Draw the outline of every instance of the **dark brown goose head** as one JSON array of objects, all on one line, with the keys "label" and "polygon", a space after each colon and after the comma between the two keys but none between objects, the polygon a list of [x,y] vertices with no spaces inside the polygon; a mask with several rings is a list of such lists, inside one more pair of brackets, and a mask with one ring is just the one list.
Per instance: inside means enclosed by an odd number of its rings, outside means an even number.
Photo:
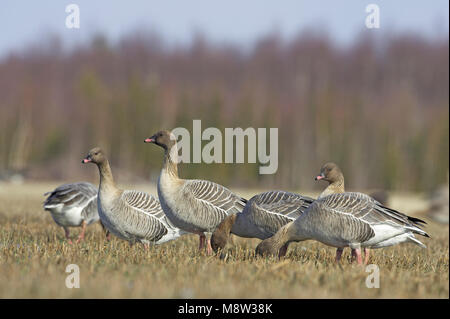
[{"label": "dark brown goose head", "polygon": [[163,130],[158,132],[149,138],[145,139],[144,142],[147,143],[153,143],[165,149],[166,150],[170,150],[176,143],[176,139],[175,137],[171,132],[166,130]]},{"label": "dark brown goose head", "polygon": [[343,174],[339,167],[335,163],[331,162],[327,162],[329,163],[324,164],[321,169],[319,175],[315,177],[315,180],[324,180],[328,182],[331,184],[337,182],[343,182],[344,179]]}]

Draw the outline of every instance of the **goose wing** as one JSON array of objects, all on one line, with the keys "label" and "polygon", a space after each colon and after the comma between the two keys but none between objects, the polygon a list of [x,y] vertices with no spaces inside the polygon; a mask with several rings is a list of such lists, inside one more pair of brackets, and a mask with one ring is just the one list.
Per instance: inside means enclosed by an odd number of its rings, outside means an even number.
[{"label": "goose wing", "polygon": [[[237,195],[225,187],[221,185],[208,181],[202,180],[187,180],[184,186],[184,190],[187,198],[192,198],[191,207],[195,207],[196,211],[199,212],[201,218],[207,223],[216,226],[228,215],[240,212],[244,209],[247,200]],[[186,194],[192,194],[190,196]]]},{"label": "goose wing", "polygon": [[249,203],[244,210],[244,214],[247,213],[251,219],[252,223],[264,233],[274,234],[281,227],[300,216],[310,205],[315,199],[284,191],[270,191],[256,195],[249,201]]},{"label": "goose wing", "polygon": [[85,182],[80,182],[78,183],[65,184],[58,187],[54,190],[50,192],[45,193],[44,195],[48,196],[44,203],[44,208],[48,210],[56,206],[61,205],[68,208],[77,206],[82,208],[84,207],[96,199],[97,195],[97,188],[93,185],[89,183]]},{"label": "goose wing", "polygon": [[293,193],[282,191],[270,191],[255,196],[255,205],[261,210],[269,214],[278,215],[281,217],[286,217],[292,220],[300,216],[310,205],[314,200],[312,198]]},{"label": "goose wing", "polygon": [[403,228],[425,236],[429,236],[420,228],[420,224],[425,222],[424,221],[401,213],[383,206],[379,203],[369,196],[362,193],[356,193],[346,192],[348,193],[332,194],[314,202],[318,204],[311,205],[315,209],[319,209],[322,213],[322,219],[328,219],[329,223],[335,225],[335,229],[344,233],[346,238],[352,238],[361,242],[365,241],[371,238],[375,235],[373,226],[385,224],[398,228]]},{"label": "goose wing", "polygon": [[127,219],[125,222],[130,229],[127,233],[139,239],[144,239],[156,242],[170,231],[175,231],[176,227],[168,221],[161,207],[159,202],[155,197],[143,192],[131,190],[127,190],[122,192],[120,199],[126,211],[125,218]]}]

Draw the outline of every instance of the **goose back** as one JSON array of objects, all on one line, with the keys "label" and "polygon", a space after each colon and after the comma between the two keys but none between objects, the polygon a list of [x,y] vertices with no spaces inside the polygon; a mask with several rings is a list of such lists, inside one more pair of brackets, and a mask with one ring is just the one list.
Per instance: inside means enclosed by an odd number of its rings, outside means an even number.
[{"label": "goose back", "polygon": [[186,231],[195,233],[204,232],[212,232],[225,217],[242,211],[247,201],[223,186],[209,181],[201,180],[184,180],[175,188],[169,191],[166,186],[161,182],[161,177],[158,186],[158,194],[163,208],[168,218],[172,221],[174,225]]},{"label": "goose back", "polygon": [[73,183],[61,185],[51,192],[48,192],[43,195],[48,195],[44,203],[44,209],[50,212],[55,222],[61,226],[80,226],[81,222],[85,220],[88,225],[99,220],[97,205],[97,188],[92,184],[85,182],[76,182],[78,183]]},{"label": "goose back", "polygon": [[236,220],[232,228],[231,232],[239,236],[244,237],[257,238],[264,239],[269,237],[276,233],[281,227],[299,217],[310,205],[314,200],[312,198],[293,193],[277,190],[262,193],[254,196],[250,199],[241,213],[237,215]]}]

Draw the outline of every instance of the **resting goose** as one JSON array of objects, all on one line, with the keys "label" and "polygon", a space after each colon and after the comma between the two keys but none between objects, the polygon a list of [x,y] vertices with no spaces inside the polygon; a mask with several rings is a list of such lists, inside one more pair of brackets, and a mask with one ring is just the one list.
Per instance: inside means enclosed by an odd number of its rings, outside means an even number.
[{"label": "resting goose", "polygon": [[351,192],[328,195],[318,199],[310,205],[308,209],[294,221],[284,226],[272,237],[261,242],[256,249],[257,254],[276,254],[284,246],[293,241],[300,241],[312,239],[337,248],[336,261],[339,262],[343,248],[348,247],[355,249],[358,264],[362,264],[361,248],[381,248],[405,242],[412,242],[426,249],[426,246],[416,239],[414,233],[429,237],[427,233],[420,228],[424,221],[401,213],[383,206],[366,194]]},{"label": "resting goose", "polygon": [[[274,235],[281,227],[297,218],[307,209],[314,199],[305,196],[283,191],[269,191],[254,196],[248,201],[241,213],[233,214],[224,219],[215,230],[211,238],[211,243],[212,247],[216,252],[226,246],[229,237],[231,233],[240,237],[251,238],[266,239]],[[281,255],[285,255],[286,249],[282,249]]]},{"label": "resting goose", "polygon": [[[76,182],[78,183],[65,184],[58,187],[52,191],[44,194],[46,197],[48,194],[43,206],[45,210],[49,211],[56,224],[63,227],[66,238],[71,245],[70,232],[69,227],[82,227],[82,231],[78,237],[77,243],[84,239],[85,231],[87,226],[95,222],[99,221],[99,217],[97,207],[97,188],[92,184],[85,182]],[[106,230],[106,235],[109,240],[109,232]]]},{"label": "resting goose", "polygon": [[100,178],[100,182],[98,194],[98,208],[99,216],[103,224],[111,233],[120,238],[129,241],[131,245],[136,242],[147,244],[153,243],[160,244],[177,238],[185,233],[171,224],[164,214],[158,201],[155,197],[143,192],[131,190],[122,190],[117,187],[114,181],[109,163],[106,157],[101,149],[97,147],[90,151],[82,163],[95,163],[99,170]]},{"label": "resting goose", "polygon": [[207,252],[209,255],[212,251],[210,240],[206,238],[205,232],[213,232],[224,218],[231,214],[241,212],[245,205],[246,200],[235,194],[223,186],[206,180],[188,180],[180,179],[178,175],[177,160],[177,147],[175,135],[168,131],[161,131],[144,141],[147,143],[153,143],[163,148],[165,152],[164,157],[163,167],[160,174],[157,187],[159,199],[164,212],[174,225],[185,231],[199,235],[200,238],[199,249],[203,248],[207,241]]}]

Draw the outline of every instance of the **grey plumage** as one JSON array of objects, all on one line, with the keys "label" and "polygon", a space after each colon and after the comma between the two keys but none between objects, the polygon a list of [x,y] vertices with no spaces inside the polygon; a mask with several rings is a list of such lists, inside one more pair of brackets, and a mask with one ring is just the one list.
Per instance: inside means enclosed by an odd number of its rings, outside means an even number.
[{"label": "grey plumage", "polygon": [[[292,232],[300,239],[315,239],[331,246],[340,247],[359,247],[380,248],[406,241],[410,241],[425,247],[413,235],[418,234],[428,237],[427,233],[420,228],[425,222],[417,218],[412,217],[383,206],[367,195],[360,193],[349,192],[338,194],[332,194],[317,200],[293,223]],[[393,240],[394,236],[398,240]]]},{"label": "grey plumage", "polygon": [[87,225],[99,220],[97,205],[97,188],[92,184],[85,182],[76,182],[78,183],[65,184],[58,187],[52,191],[44,194],[46,196],[48,195],[43,205],[44,209],[50,212],[53,219],[59,226],[68,227],[75,227],[81,225],[82,221],[86,221]]},{"label": "grey plumage", "polygon": [[[206,239],[205,232],[212,232],[227,216],[241,212],[245,205],[246,200],[235,194],[225,187],[221,185],[205,180],[188,180],[180,179],[178,175],[177,158],[177,149],[176,138],[171,132],[165,131],[161,131],[144,141],[148,143],[153,143],[163,148],[165,152],[163,166],[159,177],[157,186],[159,199],[164,212],[171,222],[177,227],[185,231],[199,235],[200,242],[199,249],[203,248]],[[207,239],[207,252],[211,253],[210,241]]]},{"label": "grey plumage", "polygon": [[180,228],[189,232],[197,233],[202,232],[212,232],[225,217],[231,214],[241,212],[245,205],[246,200],[235,194],[225,187],[221,185],[208,181],[202,180],[179,180],[181,181],[176,188],[167,192],[167,186],[163,185],[165,179],[163,175],[158,184],[158,193],[164,212],[172,222]]},{"label": "grey plumage", "polygon": [[131,190],[121,190],[115,184],[109,163],[100,148],[94,148],[89,152],[87,157],[83,161],[85,164],[91,162],[96,164],[99,170],[100,176],[100,183],[98,195],[98,207],[100,219],[105,227],[116,236],[132,243],[139,242],[146,244],[153,243],[159,244],[177,238],[185,233],[176,227],[166,218],[158,201],[155,197],[143,192]]},{"label": "grey plumage", "polygon": [[275,190],[266,192],[253,196],[248,202],[243,211],[236,216],[236,220],[230,232],[241,237],[265,239],[273,235],[283,226],[289,222],[294,220],[304,212],[314,200],[312,198],[284,191]]},{"label": "grey plumage", "polygon": [[241,237],[265,239],[271,237],[283,226],[299,217],[309,206],[315,200],[308,197],[288,192],[275,190],[266,192],[253,196],[247,203],[241,213],[234,214],[227,217],[218,225],[211,238],[211,242],[212,248],[216,251],[225,247],[229,239],[230,233]]},{"label": "grey plumage", "polygon": [[174,226],[165,216],[157,199],[153,196],[143,192],[131,190],[125,190],[117,193],[111,201],[105,199],[100,205],[101,209],[100,214],[105,227],[118,237],[131,242],[152,243],[160,244],[177,238],[184,233]]}]

